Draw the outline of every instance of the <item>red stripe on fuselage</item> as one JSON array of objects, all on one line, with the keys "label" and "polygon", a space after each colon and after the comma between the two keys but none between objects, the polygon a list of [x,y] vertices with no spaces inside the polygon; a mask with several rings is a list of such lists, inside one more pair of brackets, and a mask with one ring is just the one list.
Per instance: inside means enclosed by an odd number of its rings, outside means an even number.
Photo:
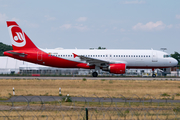
[{"label": "red stripe on fuselage", "polygon": [[[4,55],[17,59],[25,61],[34,63],[38,64],[43,65],[54,67],[65,68],[78,68],[77,65],[81,63],[79,62],[77,62],[64,59],[49,55],[50,54],[45,53],[45,52],[35,48],[36,49],[22,50],[23,51],[19,50],[11,50],[11,52],[15,52],[27,54],[26,56],[22,57],[18,55],[14,55],[6,52],[4,52]],[[38,59],[38,52],[40,56],[39,57],[43,59]]]}]

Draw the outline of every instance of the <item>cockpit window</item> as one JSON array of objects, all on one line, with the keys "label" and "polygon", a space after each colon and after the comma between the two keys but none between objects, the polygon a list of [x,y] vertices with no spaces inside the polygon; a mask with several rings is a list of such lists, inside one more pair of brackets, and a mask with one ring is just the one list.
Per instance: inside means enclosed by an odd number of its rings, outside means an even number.
[{"label": "cockpit window", "polygon": [[166,55],[162,56],[165,58],[172,57],[170,55]]}]

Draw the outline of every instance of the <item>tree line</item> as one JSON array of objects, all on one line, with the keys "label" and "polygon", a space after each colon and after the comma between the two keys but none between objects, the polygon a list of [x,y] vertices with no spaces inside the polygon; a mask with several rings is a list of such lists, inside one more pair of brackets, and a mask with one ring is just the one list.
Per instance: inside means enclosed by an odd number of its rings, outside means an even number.
[{"label": "tree line", "polygon": [[[180,54],[178,52],[174,52],[174,54],[171,54],[171,57],[175,58],[178,61],[178,66],[180,66]],[[180,68],[180,67],[179,68]]]},{"label": "tree line", "polygon": [[4,51],[13,50],[12,46],[10,45],[2,44],[4,43],[0,42],[0,56],[4,56],[3,53]]}]

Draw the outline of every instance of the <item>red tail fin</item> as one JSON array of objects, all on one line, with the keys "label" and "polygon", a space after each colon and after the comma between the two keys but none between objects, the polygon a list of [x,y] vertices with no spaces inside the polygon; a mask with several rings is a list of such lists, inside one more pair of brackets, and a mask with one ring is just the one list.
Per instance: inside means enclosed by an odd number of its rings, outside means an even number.
[{"label": "red tail fin", "polygon": [[26,35],[15,21],[7,21],[7,26],[9,30],[12,44],[13,50],[17,50],[28,49],[37,48],[27,35]]}]

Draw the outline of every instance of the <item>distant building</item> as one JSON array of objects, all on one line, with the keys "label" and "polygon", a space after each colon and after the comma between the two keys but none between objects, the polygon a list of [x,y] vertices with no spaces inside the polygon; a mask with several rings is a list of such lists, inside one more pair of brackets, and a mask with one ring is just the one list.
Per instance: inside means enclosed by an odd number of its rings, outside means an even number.
[{"label": "distant building", "polygon": [[77,73],[78,69],[69,69],[57,68],[45,66],[32,63],[23,61],[8,57],[0,57],[0,74],[9,74],[13,73],[18,74],[34,74],[32,73],[37,74],[35,73],[44,74],[70,74]]}]

